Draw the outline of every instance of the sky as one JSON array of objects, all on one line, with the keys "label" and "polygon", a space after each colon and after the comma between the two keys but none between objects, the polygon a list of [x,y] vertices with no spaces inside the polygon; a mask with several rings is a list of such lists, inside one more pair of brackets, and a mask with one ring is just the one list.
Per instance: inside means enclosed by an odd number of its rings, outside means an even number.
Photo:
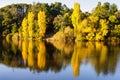
[{"label": "sky", "polygon": [[82,11],[85,12],[87,11],[90,12],[95,8],[98,2],[104,3],[105,2],[109,2],[110,4],[115,3],[118,7],[119,11],[120,9],[120,0],[0,0],[0,8],[5,6],[8,5],[12,4],[15,3],[13,4],[20,3],[26,3],[30,4],[31,3],[32,4],[34,2],[38,3],[36,2],[44,3],[46,3],[50,4],[56,2],[62,2],[60,3],[65,4],[68,6],[66,7],[73,8],[74,2],[78,2],[80,4],[81,8]]}]

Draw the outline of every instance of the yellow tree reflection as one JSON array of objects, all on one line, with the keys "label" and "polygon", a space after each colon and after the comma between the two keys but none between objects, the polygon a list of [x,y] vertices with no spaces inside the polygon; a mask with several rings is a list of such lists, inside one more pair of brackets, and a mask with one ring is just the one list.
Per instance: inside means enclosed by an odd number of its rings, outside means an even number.
[{"label": "yellow tree reflection", "polygon": [[[95,48],[95,52],[94,53],[96,53],[96,54],[94,54],[94,56],[91,58],[91,63],[93,65],[97,73],[97,74],[100,74],[102,71],[104,74],[107,74],[108,73],[109,68],[110,67],[108,63],[109,63],[109,57],[110,57],[108,53],[108,47],[105,45],[103,43],[97,42],[95,43],[96,48]],[[96,55],[96,56],[95,56]]]},{"label": "yellow tree reflection", "polygon": [[94,46],[93,43],[89,42],[85,43],[87,42],[79,42],[79,41],[75,43],[74,47],[74,51],[72,56],[71,63],[73,69],[73,73],[76,78],[79,74],[80,63],[86,61],[84,62],[88,61],[88,60],[91,56],[92,55],[94,50]]},{"label": "yellow tree reflection", "polygon": [[74,46],[74,50],[71,60],[71,65],[73,69],[73,74],[76,78],[79,74],[80,60],[79,55],[81,46],[81,42],[77,42],[77,44],[76,42]]},{"label": "yellow tree reflection", "polygon": [[60,41],[50,41],[50,42],[53,46],[59,50],[64,52],[64,56],[65,55],[69,56],[72,51],[73,53],[73,48],[74,44],[71,42],[72,43],[68,42],[69,43],[62,41],[64,42]]},{"label": "yellow tree reflection", "polygon": [[46,48],[44,42],[40,41],[38,45],[38,51],[39,51],[37,56],[38,60],[38,64],[37,62],[39,68],[42,69],[45,67],[46,61]]},{"label": "yellow tree reflection", "polygon": [[28,56],[27,53],[28,48],[27,50],[28,45],[28,41],[27,40],[23,40],[25,41],[22,41],[22,57],[24,61],[25,63],[26,61]]},{"label": "yellow tree reflection", "polygon": [[108,50],[107,46],[102,46],[100,57],[100,64],[102,67],[105,63],[106,64],[107,59],[108,55],[107,57],[108,51]]},{"label": "yellow tree reflection", "polygon": [[33,41],[31,40],[29,41],[28,50],[28,65],[29,67],[33,67],[35,62],[34,61],[36,60],[34,60],[33,47]]}]

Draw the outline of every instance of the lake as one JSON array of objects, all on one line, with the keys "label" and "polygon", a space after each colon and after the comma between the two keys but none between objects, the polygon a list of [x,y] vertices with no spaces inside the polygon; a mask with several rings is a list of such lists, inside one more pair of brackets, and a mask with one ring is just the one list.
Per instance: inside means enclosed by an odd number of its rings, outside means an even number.
[{"label": "lake", "polygon": [[64,42],[49,42],[27,40],[21,41],[11,41],[1,40],[0,43],[0,80],[120,80],[120,43],[114,42],[78,42],[74,43]]}]

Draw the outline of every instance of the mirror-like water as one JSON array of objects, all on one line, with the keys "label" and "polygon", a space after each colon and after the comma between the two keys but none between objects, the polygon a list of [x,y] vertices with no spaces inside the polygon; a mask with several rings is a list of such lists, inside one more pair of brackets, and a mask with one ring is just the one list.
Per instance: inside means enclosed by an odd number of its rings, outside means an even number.
[{"label": "mirror-like water", "polygon": [[50,43],[39,41],[9,41],[3,40],[1,41],[0,42],[0,80],[119,80],[120,76],[120,44],[112,42],[113,43],[107,42],[82,42],[70,43],[58,42]]}]

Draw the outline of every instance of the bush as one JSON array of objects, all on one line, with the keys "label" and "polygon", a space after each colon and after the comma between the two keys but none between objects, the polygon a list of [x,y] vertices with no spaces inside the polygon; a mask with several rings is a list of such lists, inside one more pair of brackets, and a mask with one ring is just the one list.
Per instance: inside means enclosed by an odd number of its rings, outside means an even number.
[{"label": "bush", "polygon": [[59,41],[65,41],[65,34],[63,32],[59,31],[53,36],[53,38],[54,40]]},{"label": "bush", "polygon": [[72,28],[68,27],[66,27],[64,31],[64,33],[67,41],[68,40],[73,40],[74,38],[74,30]]},{"label": "bush", "polygon": [[19,35],[20,34],[16,33],[12,36],[12,40],[15,40],[13,39],[18,40],[19,39]]}]

